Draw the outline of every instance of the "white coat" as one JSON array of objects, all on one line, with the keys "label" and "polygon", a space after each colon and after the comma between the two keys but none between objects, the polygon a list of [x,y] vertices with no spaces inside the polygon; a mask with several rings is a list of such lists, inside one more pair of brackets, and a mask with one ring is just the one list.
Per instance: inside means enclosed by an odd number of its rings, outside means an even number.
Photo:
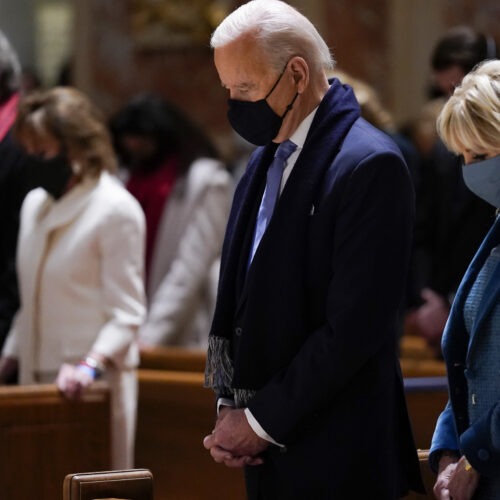
[{"label": "white coat", "polygon": [[200,158],[191,165],[186,175],[177,180],[165,206],[158,230],[151,265],[148,288],[149,305],[147,318],[139,333],[140,340],[146,345],[175,345],[194,348],[207,348],[208,334],[214,309],[222,243],[233,193],[232,177],[221,162],[207,158]]},{"label": "white coat", "polygon": [[54,380],[62,363],[75,364],[92,350],[112,360],[112,366],[104,376],[110,385],[112,397],[113,441],[113,468],[132,466],[137,398],[137,384],[135,370],[139,360],[136,333],[145,315],[143,276],[145,222],[141,209],[136,201],[117,180],[104,171],[98,179],[85,179],[56,202],[41,187],[28,193],[22,207],[17,259],[21,305],[3,349],[3,355],[16,358],[19,362],[19,383],[26,384]]}]

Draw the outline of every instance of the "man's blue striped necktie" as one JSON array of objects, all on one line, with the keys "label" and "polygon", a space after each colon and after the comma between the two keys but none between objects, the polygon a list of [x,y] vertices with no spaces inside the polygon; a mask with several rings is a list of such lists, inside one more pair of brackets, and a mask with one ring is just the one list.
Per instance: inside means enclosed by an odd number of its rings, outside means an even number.
[{"label": "man's blue striped necktie", "polygon": [[279,197],[280,188],[282,176],[289,157],[296,149],[297,145],[288,140],[280,144],[276,151],[274,159],[268,169],[265,189],[259,209],[254,234],[252,246],[249,261],[250,264],[257,249],[261,239],[268,225],[273,213],[275,205]]}]

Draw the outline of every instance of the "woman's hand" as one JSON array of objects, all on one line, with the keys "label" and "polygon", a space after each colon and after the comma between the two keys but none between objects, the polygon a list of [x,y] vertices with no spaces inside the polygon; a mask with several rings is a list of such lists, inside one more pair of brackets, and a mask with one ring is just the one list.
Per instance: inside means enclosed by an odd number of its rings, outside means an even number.
[{"label": "woman's hand", "polygon": [[0,357],[0,385],[4,385],[14,376],[17,371],[18,367],[18,361],[16,358],[6,357]]},{"label": "woman's hand", "polygon": [[80,365],[63,364],[60,369],[56,380],[56,384],[59,390],[69,399],[80,399],[84,389],[90,385],[94,381],[94,377],[92,376],[91,372]]},{"label": "woman's hand", "polygon": [[448,488],[452,499],[455,500],[471,500],[479,482],[479,473],[472,468],[464,456],[462,456],[456,465],[456,467],[450,479]]},{"label": "woman's hand", "polygon": [[439,467],[438,474],[433,490],[436,499],[441,500],[450,500],[451,498],[449,490],[449,483],[455,469],[457,465],[458,456],[452,456],[446,453],[442,455],[441,459],[439,461]]},{"label": "woman's hand", "polygon": [[430,346],[440,346],[442,334],[449,315],[449,305],[443,297],[431,289],[427,288],[422,291],[421,296],[424,302],[415,312],[414,325],[419,335],[425,338]]}]

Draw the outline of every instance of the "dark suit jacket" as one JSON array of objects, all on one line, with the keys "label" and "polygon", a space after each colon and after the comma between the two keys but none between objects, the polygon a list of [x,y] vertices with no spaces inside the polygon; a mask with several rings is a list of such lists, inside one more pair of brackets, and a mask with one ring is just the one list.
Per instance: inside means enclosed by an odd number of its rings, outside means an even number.
[{"label": "dark suit jacket", "polygon": [[[338,107],[344,95],[334,84],[319,107],[305,143],[247,273],[248,250],[265,174],[274,150],[271,146],[257,150],[238,186],[224,246],[218,302],[211,333],[230,336],[234,366],[233,387],[257,391],[247,407],[270,436],[286,446],[286,453],[274,446],[266,450],[265,465],[247,468],[247,484],[251,498],[308,499],[348,499],[352,498],[395,499],[409,488],[421,489],[417,457],[408,419],[396,349],[397,314],[407,270],[413,215],[413,191],[406,165],[393,141],[359,117],[350,124],[339,150],[331,147],[331,131],[338,127]],[[237,271],[231,263],[239,259]]]},{"label": "dark suit jacket", "polygon": [[15,144],[10,133],[0,143],[0,212],[1,216],[0,235],[0,347],[1,347],[9,330],[12,319],[19,305],[15,264],[15,260],[19,221],[19,214],[23,199],[29,188],[24,169],[26,165],[26,156],[19,146]]}]

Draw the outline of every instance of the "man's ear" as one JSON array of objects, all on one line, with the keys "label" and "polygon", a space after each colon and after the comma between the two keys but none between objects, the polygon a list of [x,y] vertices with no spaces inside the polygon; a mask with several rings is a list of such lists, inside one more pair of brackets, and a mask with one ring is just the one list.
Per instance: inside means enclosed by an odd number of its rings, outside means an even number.
[{"label": "man's ear", "polygon": [[295,56],[291,61],[290,66],[295,84],[297,85],[297,90],[299,94],[303,92],[309,83],[309,68],[307,63],[301,56]]}]

